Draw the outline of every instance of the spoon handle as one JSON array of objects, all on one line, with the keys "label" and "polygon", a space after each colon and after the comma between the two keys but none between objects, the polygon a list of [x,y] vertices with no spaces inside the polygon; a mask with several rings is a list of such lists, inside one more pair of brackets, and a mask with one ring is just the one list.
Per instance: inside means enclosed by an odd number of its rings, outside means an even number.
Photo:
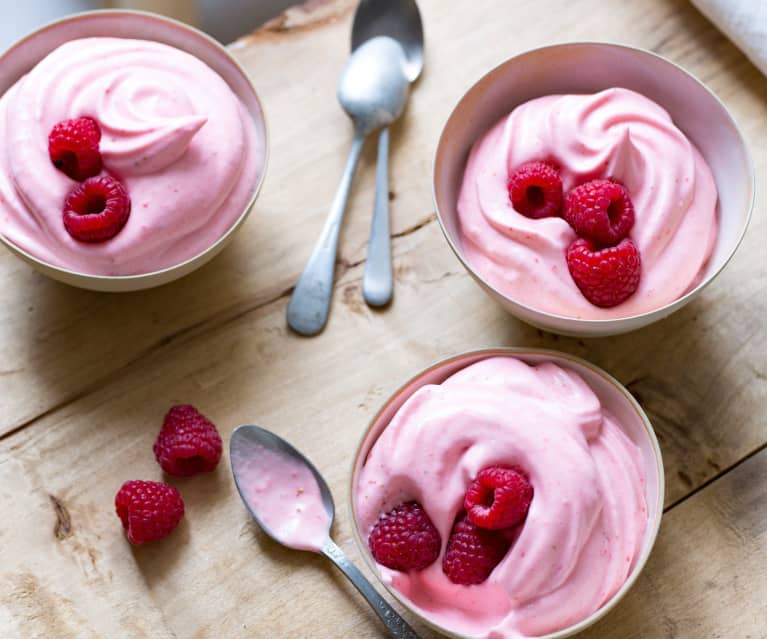
[{"label": "spoon handle", "polygon": [[390,242],[388,191],[389,127],[383,127],[379,135],[376,180],[376,190],[371,232],[363,282],[363,296],[369,306],[383,306],[391,300],[393,288],[392,266]]},{"label": "spoon handle", "polygon": [[326,323],[329,311],[338,242],[341,226],[352,181],[364,141],[364,136],[356,132],[330,211],[314,249],[295,287],[287,308],[287,321],[290,327],[300,334],[309,336],[319,333]]},{"label": "spoon handle", "polygon": [[334,562],[337,567],[341,570],[368,602],[387,628],[391,636],[397,639],[419,639],[419,637],[407,623],[374,588],[368,580],[333,541],[328,540],[322,548],[322,553]]}]

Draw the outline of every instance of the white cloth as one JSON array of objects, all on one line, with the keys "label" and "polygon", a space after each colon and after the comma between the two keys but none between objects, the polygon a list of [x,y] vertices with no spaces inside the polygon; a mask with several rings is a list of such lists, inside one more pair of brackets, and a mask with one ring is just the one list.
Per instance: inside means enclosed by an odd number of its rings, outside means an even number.
[{"label": "white cloth", "polygon": [[767,75],[767,0],[692,0],[693,4],[740,48],[761,71]]}]

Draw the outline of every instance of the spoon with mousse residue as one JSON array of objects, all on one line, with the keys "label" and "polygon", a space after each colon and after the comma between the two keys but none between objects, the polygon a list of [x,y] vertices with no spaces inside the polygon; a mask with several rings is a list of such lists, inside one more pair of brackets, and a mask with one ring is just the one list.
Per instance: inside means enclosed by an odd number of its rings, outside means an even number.
[{"label": "spoon with mousse residue", "polygon": [[287,323],[294,331],[302,335],[311,336],[321,332],[328,318],[339,237],[351,184],[365,139],[374,131],[396,120],[404,108],[410,83],[403,71],[408,62],[405,53],[397,41],[387,36],[376,36],[354,50],[343,71],[337,86],[337,96],[341,105],[354,122],[354,137],[341,180],[325,223],[311,255],[293,291],[287,309]]},{"label": "spoon with mousse residue", "polygon": [[235,482],[239,493],[251,515],[263,532],[275,541],[290,548],[314,552],[325,555],[341,570],[368,602],[385,625],[390,635],[396,639],[419,639],[418,635],[376,590],[366,578],[329,537],[334,517],[334,502],[327,483],[311,463],[286,441],[268,430],[252,425],[242,425],[233,431],[230,442],[230,459]]}]

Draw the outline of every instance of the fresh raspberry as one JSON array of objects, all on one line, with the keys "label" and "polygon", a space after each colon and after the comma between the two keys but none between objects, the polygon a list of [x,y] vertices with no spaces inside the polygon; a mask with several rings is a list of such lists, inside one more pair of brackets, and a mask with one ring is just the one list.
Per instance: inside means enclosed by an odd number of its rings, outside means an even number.
[{"label": "fresh raspberry", "polygon": [[518,166],[508,179],[507,185],[510,201],[516,211],[530,218],[538,218],[560,216],[563,196],[562,182],[557,170],[547,163],[541,162],[529,162]]},{"label": "fresh raspberry", "polygon": [[181,496],[177,489],[164,483],[149,481],[136,480],[125,482],[115,496],[115,510],[121,520],[129,541],[134,544],[141,544],[161,539],[171,533],[179,523],[184,514],[184,504]]},{"label": "fresh raspberry", "polygon": [[102,176],[88,179],[71,191],[64,202],[63,223],[68,233],[74,238],[80,241],[92,243],[104,241],[114,237],[124,226],[130,214],[131,204],[128,194],[122,184],[110,176]]},{"label": "fresh raspberry", "polygon": [[419,503],[413,501],[401,504],[378,520],[369,536],[368,544],[373,556],[378,563],[394,570],[403,571],[420,571],[432,564],[438,558],[441,547],[441,538],[429,517]]},{"label": "fresh raspberry", "polygon": [[75,119],[65,120],[55,124],[48,137],[49,156],[55,167],[63,172],[74,180],[81,181],[99,174],[102,167],[102,161],[99,147],[101,132],[98,123],[92,117],[82,117]]},{"label": "fresh raspberry", "polygon": [[510,538],[504,531],[497,531],[480,528],[471,523],[464,514],[454,525],[445,553],[442,567],[445,574],[451,582],[464,585],[473,585],[482,583],[487,579],[492,571],[501,561],[510,547]]},{"label": "fresh raspberry", "polygon": [[639,284],[641,273],[641,260],[639,250],[629,238],[624,238],[617,246],[602,248],[586,239],[578,239],[569,246],[566,253],[567,264],[571,275],[576,284],[585,297],[594,305],[607,308],[615,306],[623,302],[635,292]]},{"label": "fresh raspberry", "polygon": [[599,179],[581,185],[571,190],[565,198],[564,217],[579,236],[606,245],[614,245],[626,237],[634,224],[635,218],[633,203],[625,187],[611,180]]},{"label": "fresh raspberry", "polygon": [[526,477],[516,469],[493,466],[480,471],[466,493],[464,504],[468,518],[473,524],[482,528],[497,530],[514,526],[525,518],[533,495],[532,487]]},{"label": "fresh raspberry", "polygon": [[171,408],[165,416],[163,424],[153,448],[156,459],[166,473],[176,476],[189,476],[202,472],[214,471],[222,455],[222,440],[214,424],[191,405],[176,405]]}]

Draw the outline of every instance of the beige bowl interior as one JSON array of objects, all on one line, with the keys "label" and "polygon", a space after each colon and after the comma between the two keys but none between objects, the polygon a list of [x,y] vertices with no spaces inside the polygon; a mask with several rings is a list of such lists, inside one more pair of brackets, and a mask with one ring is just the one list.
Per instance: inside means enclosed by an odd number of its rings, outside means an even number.
[{"label": "beige bowl interior", "polygon": [[67,41],[78,38],[104,36],[151,40],[174,46],[195,56],[207,64],[223,78],[242,102],[254,120],[259,144],[258,150],[259,178],[253,186],[252,196],[244,211],[230,229],[209,248],[189,260],[163,270],[145,274],[126,276],[99,276],[80,273],[54,266],[37,259],[0,236],[0,240],[13,252],[49,277],[74,286],[100,291],[121,292],[144,289],[165,284],[191,272],[206,263],[221,251],[250,213],[264,179],[268,152],[268,143],[264,112],[254,88],[242,68],[218,42],[194,28],[155,14],[133,11],[111,11],[107,10],[77,14],[47,25],[27,36],[12,47],[1,58],[0,95],[4,94],[15,82],[50,52]]},{"label": "beige bowl interior", "polygon": [[[371,448],[404,402],[422,386],[440,383],[456,372],[480,360],[499,355],[514,356],[530,364],[551,361],[580,375],[596,393],[603,405],[619,422],[640,451],[645,465],[648,523],[641,551],[627,580],[618,592],[601,608],[588,618],[567,629],[547,635],[542,639],[563,639],[578,633],[602,617],[618,603],[634,583],[645,565],[658,533],[663,510],[665,484],[662,457],[657,439],[647,416],[633,397],[619,382],[602,370],[579,358],[566,354],[543,349],[511,348],[495,348],[461,354],[438,363],[419,373],[393,394],[374,417],[364,434],[355,454],[351,474],[350,495],[354,537],[361,553],[371,570],[380,578],[375,562],[359,527],[354,496],[359,474]],[[436,626],[426,619],[392,588],[382,581],[387,590],[404,606],[428,624],[444,634],[461,639],[468,639]]]},{"label": "beige bowl interior", "polygon": [[[595,43],[576,43],[551,46],[524,53],[505,62],[480,79],[459,101],[443,129],[434,160],[434,195],[438,217],[446,237],[455,253],[476,280],[508,311],[531,324],[563,334],[594,336],[614,334],[636,329],[665,317],[691,300],[718,274],[735,252],[747,228],[754,199],[754,172],[746,145],[734,121],[718,98],[696,79],[678,66],[652,53],[618,45]],[[712,169],[719,195],[718,211],[721,225],[717,244],[702,281],[695,289],[669,305],[641,315],[611,320],[586,320],[563,317],[543,312],[515,302],[483,281],[467,262],[461,252],[456,207],[466,161],[472,144],[516,106],[531,99],[552,94],[597,92],[610,87],[622,87],[634,90],[657,102],[667,110],[676,124],[699,149]]]}]

